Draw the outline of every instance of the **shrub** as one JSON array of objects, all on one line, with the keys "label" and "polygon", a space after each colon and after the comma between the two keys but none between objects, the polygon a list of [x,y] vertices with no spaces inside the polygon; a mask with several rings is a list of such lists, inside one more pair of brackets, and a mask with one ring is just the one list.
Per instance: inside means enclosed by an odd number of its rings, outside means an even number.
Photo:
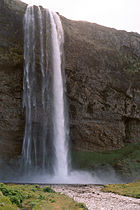
[{"label": "shrub", "polygon": [[55,191],[51,188],[48,186],[43,188],[43,192],[55,193]]},{"label": "shrub", "polygon": [[4,184],[0,184],[0,191],[1,191],[3,195],[8,197],[12,203],[16,204],[18,207],[22,207],[22,202],[25,198],[29,197],[28,196],[19,190],[15,189],[12,189]]}]

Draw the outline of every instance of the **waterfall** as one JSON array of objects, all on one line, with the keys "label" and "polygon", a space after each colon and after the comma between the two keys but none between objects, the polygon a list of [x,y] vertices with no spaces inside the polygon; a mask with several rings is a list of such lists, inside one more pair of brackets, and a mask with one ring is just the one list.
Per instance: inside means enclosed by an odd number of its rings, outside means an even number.
[{"label": "waterfall", "polygon": [[23,165],[26,173],[30,173],[31,171],[38,172],[45,172],[63,177],[68,175],[68,152],[69,138],[68,113],[66,104],[65,91],[64,59],[63,49],[64,37],[62,25],[59,16],[55,13],[38,6],[28,6],[24,18],[24,56],[25,64],[24,69],[23,92],[23,107],[25,108],[26,118],[24,138],[22,151]]}]

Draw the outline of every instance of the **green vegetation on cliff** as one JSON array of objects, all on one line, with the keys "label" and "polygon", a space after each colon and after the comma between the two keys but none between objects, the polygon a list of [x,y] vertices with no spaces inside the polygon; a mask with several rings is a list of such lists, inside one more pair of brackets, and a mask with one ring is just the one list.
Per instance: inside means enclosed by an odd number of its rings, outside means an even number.
[{"label": "green vegetation on cliff", "polygon": [[75,201],[68,197],[62,194],[56,192],[48,186],[42,187],[38,185],[22,185],[8,184],[8,185],[1,183],[0,186],[0,210],[7,210],[26,209],[43,210],[48,209],[52,209],[79,210],[87,210],[87,208],[83,205],[85,204],[75,202]]},{"label": "green vegetation on cliff", "polygon": [[140,198],[140,180],[134,183],[122,184],[115,184],[107,185],[101,190],[104,192],[111,192],[122,195],[127,196],[135,197],[136,198]]},{"label": "green vegetation on cliff", "polygon": [[80,169],[86,169],[91,170],[99,168],[97,167],[102,167],[108,165],[112,166],[118,174],[126,178],[126,176],[129,180],[134,179],[139,179],[140,177],[140,152],[140,143],[136,143],[138,144],[127,144],[122,148],[118,150],[111,151],[105,152],[92,152],[80,151],[74,150],[72,153],[72,162],[74,167]]}]

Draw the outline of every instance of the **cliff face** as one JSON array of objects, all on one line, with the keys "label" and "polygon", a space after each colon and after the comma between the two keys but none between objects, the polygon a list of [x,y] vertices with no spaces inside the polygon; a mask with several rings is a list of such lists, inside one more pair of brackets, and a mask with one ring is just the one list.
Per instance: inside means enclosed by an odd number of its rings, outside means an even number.
[{"label": "cliff face", "polygon": [[136,33],[130,33],[109,28],[86,22],[80,22],[72,21],[62,18],[63,25],[65,33],[65,47],[66,65],[67,85],[70,108],[71,130],[71,137],[73,145],[78,149],[89,150],[113,150],[121,147],[126,143],[133,143],[140,142],[140,35]]},{"label": "cliff face", "polygon": [[23,140],[24,124],[22,109],[22,89],[23,67],[23,26],[22,28],[24,10],[26,5],[22,4],[21,2],[8,0],[1,0],[0,3],[0,155],[3,158],[10,158],[17,155],[21,153],[21,145]]},{"label": "cliff face", "polygon": [[[83,150],[96,151],[111,150],[121,148],[125,143],[129,142],[133,143],[140,142],[140,35],[136,33],[129,33],[97,25],[93,23],[73,21],[61,17],[65,35],[66,80],[67,84],[67,93],[69,102],[70,114],[71,138],[73,148]],[[24,115],[22,109],[22,91],[23,69],[23,16],[27,5],[17,0],[1,0],[0,3],[0,154],[4,157],[13,157],[20,154],[23,139],[24,127]]]}]

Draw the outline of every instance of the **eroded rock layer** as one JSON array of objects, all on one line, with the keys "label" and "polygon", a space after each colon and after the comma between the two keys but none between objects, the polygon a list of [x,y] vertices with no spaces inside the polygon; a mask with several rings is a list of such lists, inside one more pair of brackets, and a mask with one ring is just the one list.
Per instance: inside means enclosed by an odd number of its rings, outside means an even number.
[{"label": "eroded rock layer", "polygon": [[65,34],[65,45],[66,65],[67,85],[70,108],[71,130],[71,137],[74,147],[85,150],[110,150],[120,148],[126,143],[133,143],[140,142],[140,35],[136,33],[130,33],[101,26],[93,23],[73,21],[62,18]]},{"label": "eroded rock layer", "polygon": [[[81,150],[94,151],[114,150],[123,147],[125,143],[133,143],[140,142],[140,35],[136,33],[130,33],[101,26],[93,23],[74,21],[61,17],[62,22],[65,34],[65,49],[67,93],[70,111],[71,140],[73,148]],[[6,157],[10,158],[21,154],[21,150],[24,130],[24,114],[22,108],[22,91],[23,69],[24,62],[23,55],[23,16],[27,5],[17,0],[1,0],[0,3],[0,155],[5,158]]]}]

